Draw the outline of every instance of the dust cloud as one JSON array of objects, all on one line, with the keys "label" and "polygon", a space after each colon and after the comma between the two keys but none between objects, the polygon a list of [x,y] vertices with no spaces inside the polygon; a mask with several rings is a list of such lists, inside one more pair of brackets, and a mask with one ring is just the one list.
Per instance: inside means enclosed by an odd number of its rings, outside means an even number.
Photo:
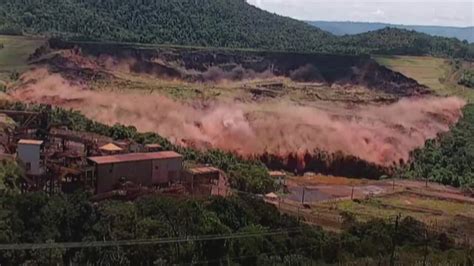
[{"label": "dust cloud", "polygon": [[442,98],[431,97],[417,98],[406,98],[389,105],[368,105],[348,106],[331,102],[322,102],[312,106],[303,106],[288,102],[250,103],[239,103],[230,101],[196,102],[178,102],[157,94],[146,94],[137,92],[91,91],[85,85],[71,83],[57,74],[50,74],[45,68],[26,73],[21,79],[24,84],[9,94],[13,99],[38,103],[46,103],[79,110],[90,118],[109,124],[120,123],[134,126],[141,131],[151,131],[156,132],[177,144],[195,146],[199,148],[212,147],[234,152],[246,156],[254,156],[265,153],[284,156],[322,150],[333,152],[339,151],[375,163],[386,166],[408,159],[410,151],[423,145],[427,139],[435,138],[438,133],[447,131],[460,117],[464,101],[456,97]]}]

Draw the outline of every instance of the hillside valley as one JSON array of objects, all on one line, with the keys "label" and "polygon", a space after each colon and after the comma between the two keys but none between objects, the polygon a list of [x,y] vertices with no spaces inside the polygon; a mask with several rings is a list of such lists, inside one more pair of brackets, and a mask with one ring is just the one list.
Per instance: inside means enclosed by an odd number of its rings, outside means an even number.
[{"label": "hillside valley", "polygon": [[[389,26],[342,37],[292,18],[263,11],[264,1],[228,0],[1,0],[0,5],[0,265],[368,265],[473,265],[474,248],[474,43]],[[442,16],[459,7],[459,3],[445,3]],[[274,1],[284,7],[297,8],[297,1]],[[410,8],[414,3],[401,1],[389,5]],[[303,12],[318,13],[305,6]],[[439,17],[428,12],[419,16]],[[318,6],[334,4],[322,1]]]},{"label": "hillside valley", "polygon": [[[89,117],[110,125],[117,123],[136,126],[140,131],[156,131],[176,144],[202,149],[219,148],[249,158],[260,158],[270,166],[299,172],[318,171],[354,176],[360,175],[376,178],[401,162],[409,160],[410,151],[423,145],[426,140],[448,130],[459,118],[463,100],[455,98],[435,98],[426,86],[380,65],[369,57],[287,53],[272,53],[245,51],[151,47],[146,48],[88,43],[69,43],[51,41],[47,47],[39,50],[31,59],[33,69],[23,74],[9,92],[12,99],[35,103],[44,103],[79,110]],[[359,160],[367,162],[374,170],[364,172],[353,170]],[[344,171],[335,169],[332,165],[340,159],[349,166]],[[333,154],[341,153],[342,157],[336,156],[332,159],[322,159],[319,154],[326,152]],[[277,133],[270,138],[268,132]]]}]

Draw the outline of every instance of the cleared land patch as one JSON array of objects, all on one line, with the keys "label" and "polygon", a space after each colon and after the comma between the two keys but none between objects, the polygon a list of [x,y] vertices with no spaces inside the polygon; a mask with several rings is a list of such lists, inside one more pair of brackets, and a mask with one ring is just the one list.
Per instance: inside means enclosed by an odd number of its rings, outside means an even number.
[{"label": "cleared land patch", "polygon": [[298,181],[299,177],[293,177],[288,180],[289,186],[289,194],[282,195],[280,199],[272,202],[282,211],[297,216],[309,223],[319,225],[327,229],[338,231],[344,227],[344,216],[351,215],[358,221],[368,221],[374,218],[388,220],[393,220],[397,215],[410,216],[424,223],[434,230],[447,232],[461,242],[474,241],[474,199],[464,195],[460,190],[430,182],[426,188],[426,183],[421,181],[391,180],[374,181],[370,180],[359,180],[355,182],[351,179],[334,177],[335,181],[330,182],[332,177],[316,176],[306,177]]},{"label": "cleared land patch", "polygon": [[0,51],[0,79],[5,81],[9,79],[12,72],[23,72],[29,68],[28,63],[28,59],[31,54],[38,48],[45,43],[44,39],[24,37],[18,36],[8,36],[0,35],[0,44],[3,44],[3,48]]},{"label": "cleared land patch", "polygon": [[401,73],[416,80],[421,84],[425,85],[432,89],[438,94],[442,96],[459,96],[465,98],[470,102],[474,102],[474,90],[461,85],[457,84],[459,76],[465,69],[472,68],[472,63],[462,62],[457,63],[457,64],[446,59],[424,56],[377,56],[375,58],[377,62],[393,70]]}]

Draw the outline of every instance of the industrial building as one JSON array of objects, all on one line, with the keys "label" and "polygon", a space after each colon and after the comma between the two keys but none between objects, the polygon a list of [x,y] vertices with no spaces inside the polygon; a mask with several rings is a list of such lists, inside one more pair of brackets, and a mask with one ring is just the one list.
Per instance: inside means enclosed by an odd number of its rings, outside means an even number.
[{"label": "industrial building", "polygon": [[[153,193],[177,196],[191,195],[221,195],[226,196],[228,192],[228,184],[226,176],[221,170],[208,166],[196,167],[183,171],[183,157],[178,153],[171,151],[163,151],[164,147],[157,143],[142,144],[130,139],[115,140],[109,137],[89,132],[75,131],[58,124],[51,126],[48,114],[50,107],[40,112],[33,112],[9,110],[0,110],[1,117],[0,122],[0,159],[18,159],[25,170],[25,174],[22,178],[21,191],[43,191],[50,194],[61,193],[70,193],[80,188],[95,192],[94,200],[98,200],[114,198],[119,199],[134,199],[140,196]],[[9,121],[10,117],[13,123],[7,131],[4,127],[4,121]]]},{"label": "industrial building", "polygon": [[41,155],[43,141],[40,140],[22,139],[17,142],[17,157],[21,162],[24,166],[27,175],[38,176],[44,174],[44,164]]},{"label": "industrial building", "polygon": [[161,186],[180,181],[181,180],[182,160],[182,155],[172,151],[162,151],[164,152],[142,153],[132,153],[107,156],[89,157],[88,160],[95,166],[96,188],[96,193],[103,193],[113,190],[122,182],[132,182],[137,185],[150,186]]}]

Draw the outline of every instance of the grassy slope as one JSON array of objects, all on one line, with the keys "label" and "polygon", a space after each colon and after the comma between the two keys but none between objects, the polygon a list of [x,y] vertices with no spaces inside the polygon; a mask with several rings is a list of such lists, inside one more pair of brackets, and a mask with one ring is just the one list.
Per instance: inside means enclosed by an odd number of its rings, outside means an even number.
[{"label": "grassy slope", "polygon": [[39,47],[44,43],[43,39],[25,37],[15,36],[6,36],[0,35],[0,44],[4,44],[4,48],[0,50],[0,80],[8,80],[10,75],[14,71],[21,72],[27,69],[28,67],[27,61],[30,54],[31,54]]},{"label": "grassy slope", "polygon": [[456,75],[457,77],[459,71],[455,71],[449,61],[445,59],[430,57],[406,56],[377,56],[376,60],[380,63],[390,68],[416,80],[420,83],[425,85],[434,90],[437,94],[445,96],[449,95],[449,96],[453,95],[462,97],[472,103],[474,102],[474,90],[457,84]]},{"label": "grassy slope", "polygon": [[463,215],[464,216],[474,219],[474,211],[472,204],[445,200],[433,198],[415,196],[407,194],[397,194],[391,196],[376,198],[357,202],[353,201],[342,201],[336,205],[341,210],[348,211],[356,213],[358,217],[365,220],[373,218],[388,218],[401,213],[426,221],[433,220],[441,220]]},{"label": "grassy slope", "polygon": [[441,199],[411,195],[409,194],[396,194],[391,196],[369,199],[356,202],[354,201],[343,201],[336,204],[336,209],[340,211],[345,211],[354,214],[358,220],[365,221],[375,218],[388,219],[392,218],[399,214],[412,217],[436,228],[443,228],[449,232],[454,237],[462,239],[466,236],[471,236],[474,231],[474,227],[471,222],[474,221],[474,209],[472,204],[445,200]]}]

